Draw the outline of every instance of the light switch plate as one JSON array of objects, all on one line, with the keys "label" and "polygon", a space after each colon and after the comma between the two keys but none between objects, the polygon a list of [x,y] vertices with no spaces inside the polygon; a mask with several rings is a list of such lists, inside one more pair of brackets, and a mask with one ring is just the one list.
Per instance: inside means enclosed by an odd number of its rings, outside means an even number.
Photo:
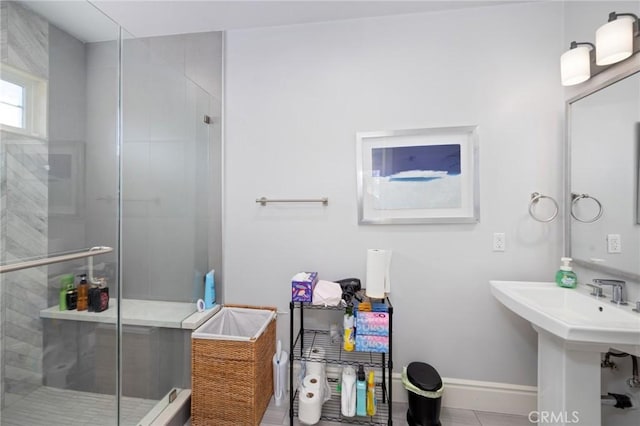
[{"label": "light switch plate", "polygon": [[494,233],[493,236],[493,251],[498,252],[504,252],[506,248],[506,238],[505,233]]},{"label": "light switch plate", "polygon": [[621,253],[622,249],[621,248],[621,235],[619,234],[608,234],[607,237],[607,252],[613,254],[617,253]]}]

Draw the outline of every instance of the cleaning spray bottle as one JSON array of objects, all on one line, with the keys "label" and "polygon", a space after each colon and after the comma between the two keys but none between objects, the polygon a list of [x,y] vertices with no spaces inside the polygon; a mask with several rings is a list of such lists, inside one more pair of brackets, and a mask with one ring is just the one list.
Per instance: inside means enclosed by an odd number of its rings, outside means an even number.
[{"label": "cleaning spray bottle", "polygon": [[566,288],[575,288],[577,285],[577,276],[572,270],[570,263],[573,258],[561,257],[562,265],[556,274],[555,279],[558,286]]},{"label": "cleaning spray bottle", "polygon": [[350,352],[354,350],[355,348],[354,323],[353,308],[352,306],[348,306],[345,311],[343,322],[344,333],[343,336],[344,340],[343,345],[343,350]]},{"label": "cleaning spray bottle", "polygon": [[358,368],[356,386],[356,415],[361,416],[366,416],[366,379],[364,370],[363,365],[359,365]]},{"label": "cleaning spray bottle", "polygon": [[370,369],[367,384],[367,392],[366,407],[366,411],[368,416],[374,416],[376,413],[376,408],[377,402],[375,396],[375,386],[374,371]]}]

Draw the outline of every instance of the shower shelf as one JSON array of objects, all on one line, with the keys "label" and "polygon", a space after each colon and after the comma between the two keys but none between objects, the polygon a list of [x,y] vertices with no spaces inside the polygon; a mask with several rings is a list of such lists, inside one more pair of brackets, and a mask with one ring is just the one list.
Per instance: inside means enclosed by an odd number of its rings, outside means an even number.
[{"label": "shower shelf", "polygon": [[[201,312],[196,312],[196,307],[194,303],[128,299],[122,299],[122,316],[121,320],[123,325],[128,325],[185,329],[195,329],[216,313],[220,308],[220,304]],[[117,300],[110,300],[108,309],[102,312],[93,312],[72,310],[60,311],[58,304],[40,311],[40,317],[52,319],[115,324],[117,316]]]}]

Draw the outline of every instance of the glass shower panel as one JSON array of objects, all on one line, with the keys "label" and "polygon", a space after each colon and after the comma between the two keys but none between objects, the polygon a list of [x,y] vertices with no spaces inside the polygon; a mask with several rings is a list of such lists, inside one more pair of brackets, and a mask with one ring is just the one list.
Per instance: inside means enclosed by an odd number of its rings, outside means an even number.
[{"label": "glass shower panel", "polygon": [[[0,425],[67,425],[72,421],[79,424],[117,424],[117,339],[116,326],[118,278],[118,201],[119,185],[117,144],[119,27],[87,2],[24,2],[2,1],[0,5],[1,23],[1,79],[23,88],[19,103],[12,98],[8,102],[23,109],[21,122],[1,120],[0,133],[0,263],[6,264],[28,259],[78,252],[94,246],[113,246],[113,252],[97,256],[0,274],[0,360],[1,388]],[[81,273],[92,283],[104,278],[112,301],[105,312],[91,312],[60,308],[61,299],[72,305],[73,291],[62,291],[68,279],[72,288],[79,284]],[[146,408],[136,399],[129,404],[144,413]]]},{"label": "glass shower panel", "polygon": [[[122,250],[123,256],[122,271],[123,321],[122,336],[122,396],[158,400],[159,404],[144,420],[152,419],[173,389],[190,389],[190,330],[182,322],[196,311],[195,301],[202,296],[209,259],[208,255],[209,127],[203,118],[211,113],[211,96],[185,75],[185,51],[187,44],[182,36],[146,38],[127,38],[123,41],[122,62],[123,97],[122,102]],[[145,312],[144,321],[134,321],[127,309]]]}]

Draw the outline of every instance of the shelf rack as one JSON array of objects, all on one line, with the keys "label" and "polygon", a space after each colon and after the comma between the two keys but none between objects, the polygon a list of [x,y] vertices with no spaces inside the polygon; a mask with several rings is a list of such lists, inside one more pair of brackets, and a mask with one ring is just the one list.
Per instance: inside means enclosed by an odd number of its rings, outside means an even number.
[{"label": "shelf rack", "polygon": [[[366,368],[381,368],[381,382],[376,383],[377,410],[375,416],[362,416],[346,417],[341,414],[341,408],[340,395],[332,391],[332,398],[323,405],[321,420],[362,425],[392,425],[392,390],[391,381],[393,365],[392,360],[392,329],[393,307],[389,299],[385,297],[384,301],[389,315],[389,353],[360,352],[356,351],[349,352],[343,350],[341,338],[336,342],[331,341],[330,332],[326,330],[304,329],[304,310],[335,310],[344,311],[343,307],[328,307],[315,305],[305,302],[290,302],[290,352],[291,356],[290,369],[290,407],[289,411],[290,425],[294,425],[294,419],[298,412],[298,391],[294,387],[294,361],[307,361],[303,349],[313,347],[324,347],[326,363],[340,366],[361,364]],[[296,309],[299,313],[299,328],[295,327]],[[331,389],[335,389],[335,379]]]}]

